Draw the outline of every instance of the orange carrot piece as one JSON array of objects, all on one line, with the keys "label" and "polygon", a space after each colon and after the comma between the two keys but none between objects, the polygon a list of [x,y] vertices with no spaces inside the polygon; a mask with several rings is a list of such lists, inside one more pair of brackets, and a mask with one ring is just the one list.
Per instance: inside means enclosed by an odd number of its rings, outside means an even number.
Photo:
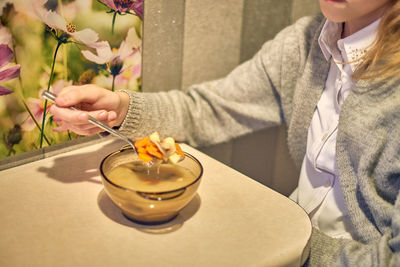
[{"label": "orange carrot piece", "polygon": [[144,161],[145,162],[149,162],[153,160],[153,157],[150,155],[146,153],[139,153],[138,155],[140,160]]},{"label": "orange carrot piece", "polygon": [[181,148],[179,144],[177,143],[175,143],[176,151],[177,154],[181,156],[184,156],[184,153]]},{"label": "orange carrot piece", "polygon": [[138,153],[147,153],[147,151],[145,147],[137,147],[136,149]]},{"label": "orange carrot piece", "polygon": [[136,148],[140,147],[143,147],[150,143],[150,138],[148,137],[144,137],[144,138],[139,139],[135,142],[135,146]]},{"label": "orange carrot piece", "polygon": [[163,154],[161,152],[155,144],[151,143],[152,144],[146,145],[146,147],[147,153],[159,159],[162,159],[163,158]]},{"label": "orange carrot piece", "polygon": [[[138,139],[135,143],[135,147],[138,153],[139,157],[139,159],[145,162],[153,161],[153,157],[160,159],[163,159],[163,155],[159,149],[157,145],[152,142],[149,137],[143,137],[145,138]],[[176,153],[177,154],[184,157],[184,153],[178,143],[175,143]]]}]

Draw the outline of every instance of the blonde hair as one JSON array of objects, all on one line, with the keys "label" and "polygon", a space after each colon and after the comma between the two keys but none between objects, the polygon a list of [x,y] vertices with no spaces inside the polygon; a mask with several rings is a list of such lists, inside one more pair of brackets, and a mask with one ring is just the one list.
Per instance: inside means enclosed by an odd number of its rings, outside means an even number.
[{"label": "blonde hair", "polygon": [[356,68],[353,77],[355,79],[360,79],[364,80],[369,79],[383,79],[395,76],[400,74],[400,0],[394,0],[391,8],[384,15],[380,23],[376,39],[371,48],[360,58],[360,62]]}]

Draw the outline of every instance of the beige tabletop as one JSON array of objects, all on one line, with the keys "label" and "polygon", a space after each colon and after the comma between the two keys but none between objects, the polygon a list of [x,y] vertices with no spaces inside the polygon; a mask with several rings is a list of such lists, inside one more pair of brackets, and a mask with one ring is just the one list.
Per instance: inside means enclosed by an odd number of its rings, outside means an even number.
[{"label": "beige tabletop", "polygon": [[184,150],[198,158],[204,168],[204,174],[197,195],[180,213],[172,222],[157,226],[143,226],[126,219],[103,191],[98,169],[99,163],[107,154],[120,148],[122,143],[109,138],[102,142],[72,151],[0,172],[0,266],[139,266],[223,266],[299,266],[302,258],[308,253],[306,248],[311,232],[311,224],[305,212],[293,202],[283,196],[187,145],[182,146]]}]

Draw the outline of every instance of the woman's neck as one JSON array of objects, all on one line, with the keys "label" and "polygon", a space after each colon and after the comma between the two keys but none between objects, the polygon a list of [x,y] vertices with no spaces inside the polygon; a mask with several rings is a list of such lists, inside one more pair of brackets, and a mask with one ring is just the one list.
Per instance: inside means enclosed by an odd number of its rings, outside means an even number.
[{"label": "woman's neck", "polygon": [[349,36],[353,34],[367,26],[375,21],[384,15],[384,14],[392,5],[390,2],[377,10],[376,10],[372,13],[367,14],[362,17],[351,20],[344,22],[344,25],[341,38],[344,38]]}]

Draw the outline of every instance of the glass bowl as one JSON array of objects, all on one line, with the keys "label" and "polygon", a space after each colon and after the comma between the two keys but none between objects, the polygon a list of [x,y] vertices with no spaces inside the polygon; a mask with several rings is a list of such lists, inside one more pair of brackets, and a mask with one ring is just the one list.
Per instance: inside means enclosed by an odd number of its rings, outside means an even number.
[{"label": "glass bowl", "polygon": [[[137,154],[133,152],[132,147],[126,146],[110,154],[103,159],[100,166],[100,171],[103,185],[106,193],[115,204],[121,209],[123,214],[130,219],[136,222],[144,224],[158,224],[170,221],[176,217],[181,209],[183,209],[194,197],[199,186],[203,172],[203,168],[200,162],[193,156],[185,152],[185,156],[183,160],[174,165],[168,164],[161,164],[159,169],[157,166],[149,168],[139,160]],[[168,172],[168,168],[179,169],[179,172],[189,173],[190,179],[174,178]],[[115,173],[115,168],[125,164],[129,164],[128,172],[128,176]],[[130,176],[131,175],[141,174],[141,178],[135,179]],[[140,181],[130,185],[131,180]]]}]

